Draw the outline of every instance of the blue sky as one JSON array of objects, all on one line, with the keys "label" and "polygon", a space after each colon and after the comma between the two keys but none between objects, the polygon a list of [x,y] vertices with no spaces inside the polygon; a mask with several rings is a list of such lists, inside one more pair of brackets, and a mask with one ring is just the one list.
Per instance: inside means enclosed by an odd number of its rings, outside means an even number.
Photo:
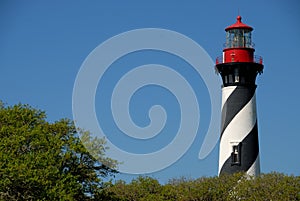
[{"label": "blue sky", "polygon": [[[298,87],[298,83],[300,72],[299,62],[300,30],[300,4],[297,0],[279,1],[239,1],[235,0],[221,1],[213,0],[207,1],[79,1],[75,3],[71,1],[1,1],[0,2],[0,99],[10,105],[23,102],[46,111],[51,122],[64,117],[72,118],[72,92],[75,79],[81,65],[90,52],[104,41],[120,33],[139,28],[160,28],[172,30],[188,36],[202,46],[214,60],[217,56],[221,55],[225,36],[224,28],[234,23],[239,10],[243,22],[254,27],[253,38],[257,54],[263,56],[265,68],[264,72],[257,80],[258,87],[256,92],[257,98],[261,169],[265,173],[276,171],[288,174],[300,175],[300,145],[300,117],[300,95]],[[149,175],[154,177],[164,182],[171,178],[183,176],[192,178],[217,175],[218,159],[218,144],[208,157],[203,160],[198,160],[198,153],[208,126],[210,111],[210,105],[207,92],[200,78],[194,75],[192,71],[188,71],[187,75],[201,100],[199,104],[201,111],[201,119],[199,132],[192,146],[181,159],[171,166],[163,170]],[[178,105],[170,93],[166,93],[162,88],[148,87],[142,92],[136,94],[131,103],[132,117],[137,124],[147,125],[148,119],[143,116],[150,105],[160,103],[166,107],[166,111],[170,113],[169,119],[171,123],[163,132],[170,133],[176,128]],[[107,79],[105,86],[113,84],[117,74],[136,65],[151,63],[153,58],[157,63],[167,64],[180,72],[187,68],[183,62],[171,56],[150,51],[134,54],[115,63],[112,69],[113,79]],[[153,143],[147,142],[142,145],[133,146],[136,142],[116,137],[111,137],[114,142],[125,149],[140,153],[159,149],[173,137],[167,134]],[[129,180],[137,175],[120,174],[115,178]],[[104,118],[104,126],[113,129],[109,118]],[[97,104],[97,111],[107,110],[105,106]],[[104,98],[99,88],[96,99]],[[164,97],[159,100],[153,99],[154,94],[159,97]],[[126,66],[119,71],[120,66]],[[97,114],[100,119],[102,114]]]}]

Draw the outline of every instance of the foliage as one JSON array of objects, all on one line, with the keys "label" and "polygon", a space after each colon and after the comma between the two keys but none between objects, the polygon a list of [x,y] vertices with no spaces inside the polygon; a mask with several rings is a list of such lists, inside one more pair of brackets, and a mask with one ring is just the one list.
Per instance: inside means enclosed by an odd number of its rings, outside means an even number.
[{"label": "foliage", "polygon": [[236,187],[236,191],[235,198],[239,198],[242,200],[250,201],[251,200],[300,200],[300,177],[291,176],[287,176],[281,173],[271,173],[269,174],[263,174],[259,177],[250,179],[245,179]]},{"label": "foliage", "polygon": [[132,180],[130,184],[127,184],[123,181],[118,181],[113,185],[110,187],[105,189],[106,193],[108,191],[111,196],[111,200],[118,200],[122,201],[131,200],[138,200],[142,201],[155,200],[161,200],[159,199],[161,192],[162,194],[162,187],[157,180],[154,179],[149,177],[139,177],[136,179]]},{"label": "foliage", "polygon": [[[88,132],[77,133],[72,121],[65,118],[53,123],[46,122],[46,113],[26,105],[20,104],[6,107],[0,100],[0,200],[89,200],[102,189],[104,185],[103,178],[114,175],[115,171],[116,161],[105,157],[105,139],[92,138]],[[94,151],[93,155],[98,157],[102,163],[98,162],[85,148],[79,138],[80,133],[85,144],[91,147]]]},{"label": "foliage", "polygon": [[107,188],[105,188],[105,193],[110,196],[105,200],[132,201],[203,201],[212,201],[243,200],[250,201],[254,200],[258,201],[279,200],[300,200],[300,177],[288,176],[273,172],[275,173],[263,174],[256,178],[245,176],[241,173],[239,173],[232,175],[223,175],[219,177],[204,177],[194,180],[190,180],[183,178],[170,180],[166,185],[160,185],[157,180],[147,177],[139,177],[128,184],[123,181],[119,181]]}]

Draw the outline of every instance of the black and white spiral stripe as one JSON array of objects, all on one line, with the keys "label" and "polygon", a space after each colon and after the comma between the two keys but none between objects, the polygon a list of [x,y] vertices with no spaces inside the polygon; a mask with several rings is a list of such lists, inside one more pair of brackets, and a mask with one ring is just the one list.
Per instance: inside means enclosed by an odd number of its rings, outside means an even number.
[{"label": "black and white spiral stripe", "polygon": [[[257,126],[256,103],[255,93],[256,85],[252,86],[228,86],[222,88],[222,114],[221,133],[220,144],[219,167],[219,174],[228,173],[230,174],[241,171],[246,172],[250,175],[258,175],[260,171],[259,158],[258,131]],[[233,145],[239,146],[240,162],[239,164],[233,164],[232,159]]]}]

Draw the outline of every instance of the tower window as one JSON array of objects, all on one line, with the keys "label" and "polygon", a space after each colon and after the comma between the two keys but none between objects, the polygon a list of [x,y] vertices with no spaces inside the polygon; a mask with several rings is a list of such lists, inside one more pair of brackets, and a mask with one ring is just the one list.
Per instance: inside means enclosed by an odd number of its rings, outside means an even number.
[{"label": "tower window", "polygon": [[253,48],[253,45],[251,37],[251,30],[249,29],[231,29],[226,32],[226,40],[225,47],[228,48],[244,47],[249,48]]},{"label": "tower window", "polygon": [[238,145],[233,145],[232,148],[231,158],[232,160],[232,165],[240,165],[241,163],[241,151],[240,144]]},{"label": "tower window", "polygon": [[229,74],[228,77],[228,81],[229,83],[233,83],[233,75]]},{"label": "tower window", "polygon": [[237,75],[235,75],[235,83],[238,83],[239,81],[239,76]]},{"label": "tower window", "polygon": [[245,84],[246,83],[245,78],[244,76],[239,77],[241,78],[240,81],[241,83]]}]

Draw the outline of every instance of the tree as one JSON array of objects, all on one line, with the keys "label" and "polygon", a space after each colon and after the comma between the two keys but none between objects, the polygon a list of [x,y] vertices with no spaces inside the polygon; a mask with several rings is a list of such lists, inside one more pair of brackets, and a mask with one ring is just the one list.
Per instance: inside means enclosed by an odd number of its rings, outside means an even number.
[{"label": "tree", "polygon": [[[90,200],[102,189],[105,184],[102,178],[112,176],[117,172],[115,169],[117,162],[105,156],[106,148],[104,139],[92,138],[89,132],[83,131],[78,133],[75,128],[73,122],[67,119],[62,119],[53,123],[47,122],[45,112],[40,110],[35,109],[27,105],[20,104],[12,106],[5,106],[0,100],[0,200]],[[97,156],[97,161],[86,149],[80,139],[79,134],[84,142]]]},{"label": "tree", "polygon": [[247,178],[242,181],[236,188],[236,192],[235,197],[241,200],[249,201],[254,200],[262,201],[269,200],[300,200],[300,178],[298,175],[297,177],[292,175],[288,176],[281,173],[274,172],[267,174],[263,174],[256,178],[250,178],[252,179]]},{"label": "tree", "polygon": [[249,177],[242,173],[238,173],[231,175],[227,175],[225,174],[219,177],[202,177],[195,180],[183,178],[170,180],[170,182],[164,185],[160,185],[157,180],[147,177],[139,177],[127,184],[123,181],[119,181],[104,190],[109,197],[105,200],[124,201],[195,201],[217,201],[242,200],[249,201],[255,200],[259,201],[272,200],[300,200],[300,176],[289,176],[279,173],[275,173],[263,174],[258,177]]},{"label": "tree", "polygon": [[158,201],[162,200],[163,201],[161,194],[162,187],[161,186],[157,180],[150,177],[145,177],[139,176],[138,178],[134,179],[128,184],[121,180],[116,182],[116,183],[108,188],[105,189],[106,193],[111,195],[109,200],[130,201],[151,201],[153,200]]}]

